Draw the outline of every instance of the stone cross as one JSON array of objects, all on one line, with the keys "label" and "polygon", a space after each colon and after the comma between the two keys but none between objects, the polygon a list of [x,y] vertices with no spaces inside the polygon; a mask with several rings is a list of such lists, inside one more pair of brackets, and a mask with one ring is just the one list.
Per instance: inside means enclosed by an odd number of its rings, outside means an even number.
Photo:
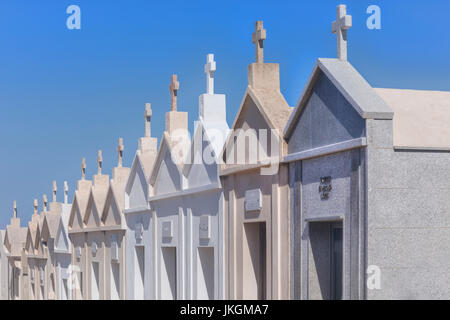
[{"label": "stone cross", "polygon": [[55,202],[56,202],[57,185],[56,181],[53,181],[53,186],[52,190],[53,194],[53,198],[52,201]]},{"label": "stone cross", "polygon": [[177,111],[177,92],[179,89],[179,83],[177,80],[177,75],[175,74],[173,74],[171,78],[170,90],[171,94],[171,111]]},{"label": "stone cross", "polygon": [[337,55],[338,59],[345,61],[347,60],[347,31],[352,25],[352,16],[346,14],[346,6],[341,4],[337,6],[336,11],[336,20],[332,24],[332,33],[335,33],[337,38]]},{"label": "stone cross", "polygon": [[69,192],[67,181],[64,181],[64,203],[67,204],[68,202],[68,190]]},{"label": "stone cross", "polygon": [[85,158],[82,158],[81,167],[81,179],[84,180],[85,180],[86,170],[86,162]]},{"label": "stone cross", "polygon": [[43,198],[43,211],[46,212],[47,210],[47,204],[48,202],[47,197],[44,193]]},{"label": "stone cross", "polygon": [[102,150],[98,150],[97,163],[98,171],[98,175],[101,175],[102,173],[102,164],[103,160],[102,155]]},{"label": "stone cross", "polygon": [[256,64],[257,63],[262,63],[264,62],[263,53],[263,42],[266,38],[266,31],[263,27],[263,21],[257,21],[255,24],[255,31],[252,36],[252,41],[255,45]]},{"label": "stone cross", "polygon": [[17,218],[17,204],[15,199],[13,202],[13,218]]},{"label": "stone cross", "polygon": [[38,200],[36,199],[35,198],[33,204],[34,210],[34,214],[37,214],[38,210]]},{"label": "stone cross", "polygon": [[145,121],[145,137],[150,137],[151,135],[151,120],[152,112],[151,105],[150,103],[146,103],[145,106],[145,111],[144,115]]},{"label": "stone cross", "polygon": [[123,150],[124,152],[123,138],[119,138],[117,150],[118,154],[118,167],[122,167],[123,161]]},{"label": "stone cross", "polygon": [[206,93],[209,94],[214,94],[214,73],[216,70],[216,63],[214,60],[214,55],[212,54],[208,54],[207,57],[207,62],[204,67],[204,69],[206,76]]}]

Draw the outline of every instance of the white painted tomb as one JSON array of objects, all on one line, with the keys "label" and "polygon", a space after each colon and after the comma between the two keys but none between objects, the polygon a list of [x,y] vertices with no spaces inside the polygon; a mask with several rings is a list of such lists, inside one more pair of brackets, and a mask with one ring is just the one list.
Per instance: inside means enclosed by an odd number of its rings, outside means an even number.
[{"label": "white painted tomb", "polygon": [[224,192],[225,240],[227,244],[225,258],[228,299],[287,299],[289,295],[289,220],[288,211],[289,195],[287,166],[279,162],[286,149],[286,144],[282,137],[282,131],[292,111],[280,91],[279,65],[274,63],[265,63],[263,59],[263,42],[267,36],[262,21],[257,21],[252,38],[255,48],[256,62],[248,65],[248,86],[232,127],[233,131],[228,137],[221,156],[224,162],[221,166],[220,173]]},{"label": "white painted tomb", "polygon": [[28,268],[27,279],[27,287],[26,291],[27,299],[34,300],[41,300],[42,298],[39,280],[37,275],[39,275],[39,267],[40,263],[38,258],[36,240],[37,242],[37,232],[39,223],[38,206],[38,201],[36,198],[33,203],[34,211],[30,221],[28,222],[27,235],[25,245],[25,252],[27,263]]},{"label": "white painted tomb", "polygon": [[47,280],[49,284],[49,299],[66,300],[71,300],[71,280],[69,276],[71,258],[70,243],[67,231],[70,212],[72,204],[68,204],[68,189],[67,182],[64,182],[64,203],[56,202],[56,196],[57,188],[56,181],[54,181],[52,190],[53,194],[53,198],[50,204],[50,210],[45,216],[43,224],[42,236],[42,240],[47,243],[48,251],[48,262]]},{"label": "white painted tomb", "polygon": [[105,291],[105,234],[101,227],[102,227],[101,217],[106,203],[106,198],[110,184],[109,175],[102,174],[102,167],[103,159],[101,150],[99,149],[97,159],[97,174],[93,176],[91,189],[87,204],[85,215],[83,221],[85,226],[84,230],[86,237],[86,245],[87,255],[86,260],[87,284],[88,300],[103,300],[106,298]]},{"label": "white painted tomb", "polygon": [[68,231],[72,249],[71,267],[72,287],[72,300],[88,300],[87,275],[87,237],[85,234],[84,218],[92,184],[91,180],[86,180],[85,176],[86,164],[85,160],[83,157],[81,167],[81,178],[77,184],[77,188],[75,191],[69,218]]},{"label": "white painted tomb", "polygon": [[188,124],[188,113],[177,111],[177,94],[179,86],[176,75],[172,75],[172,80],[170,85],[171,99],[171,111],[166,113],[166,126],[150,178],[150,206],[153,213],[153,222],[155,247],[154,246],[155,279],[159,281],[155,282],[155,298],[164,300],[185,299],[187,295],[186,276],[186,252],[183,239],[185,235],[186,212],[184,212],[182,201],[179,197],[170,197],[183,189],[183,178],[182,173],[183,163],[186,156],[186,146],[190,146],[190,140],[187,132]]},{"label": "white painted tomb", "polygon": [[185,216],[183,235],[180,246],[186,253],[186,270],[185,274],[186,284],[186,299],[223,299],[225,287],[224,270],[224,247],[223,194],[219,174],[219,166],[217,162],[229,129],[226,119],[226,103],[225,94],[214,94],[214,74],[216,67],[213,54],[208,54],[205,67],[206,79],[206,93],[199,96],[199,119],[195,122],[193,138],[183,169],[183,189],[176,194],[172,195],[172,198],[179,197],[182,203],[182,209]]},{"label": "white painted tomb", "polygon": [[20,226],[20,219],[17,215],[17,210],[16,201],[14,201],[14,208],[13,216],[10,221],[10,224],[6,226],[5,236],[3,242],[8,255],[8,280],[9,300],[21,300],[27,298],[27,291],[26,287],[27,279],[24,279],[24,274],[28,274],[28,269],[24,262],[23,255],[23,249],[25,246],[28,228]]},{"label": "white painted tomb", "polygon": [[144,115],[145,125],[145,135],[139,139],[138,148],[136,152],[125,188],[124,213],[126,224],[125,244],[126,248],[125,253],[126,274],[125,278],[126,286],[126,299],[136,300],[149,299],[154,299],[155,295],[155,286],[156,280],[154,270],[154,248],[152,216],[148,203],[149,189],[149,178],[157,152],[157,138],[151,137],[151,120],[152,112],[150,103],[146,103]]},{"label": "white painted tomb", "polygon": [[123,167],[123,155],[124,147],[122,138],[120,137],[117,149],[118,155],[118,165],[112,169],[112,177],[106,198],[106,203],[103,210],[101,218],[101,229],[104,233],[105,263],[105,299],[110,300],[114,300],[125,299],[125,237],[126,229],[125,218],[123,214],[125,193],[125,188],[130,172],[130,168]]}]

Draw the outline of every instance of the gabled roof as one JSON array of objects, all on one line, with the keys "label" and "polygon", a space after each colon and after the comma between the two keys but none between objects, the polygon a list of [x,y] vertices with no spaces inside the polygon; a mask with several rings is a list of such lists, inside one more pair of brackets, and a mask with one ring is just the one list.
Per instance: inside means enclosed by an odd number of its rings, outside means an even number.
[{"label": "gabled roof", "polygon": [[[209,146],[211,146],[214,153],[216,164],[219,159],[221,151],[230,131],[230,130],[225,120],[221,123],[216,122],[212,123],[206,123],[200,118],[197,123],[196,127],[194,129],[194,133],[193,138],[191,142],[190,150],[186,156],[182,170],[183,174],[187,176],[191,170],[194,158],[195,152],[201,152],[202,160],[203,164],[203,142],[206,141]],[[211,137],[209,137],[208,130],[218,130],[222,132],[223,137],[223,141],[212,141]],[[192,150],[195,146],[196,142],[196,138],[198,134],[203,134],[200,145],[201,150]]]},{"label": "gabled roof", "polygon": [[319,58],[296,104],[294,112],[291,115],[284,131],[285,138],[289,138],[301,113],[309,98],[318,76],[322,73],[327,77],[340,92],[363,119],[393,119],[393,111],[360,74],[356,70],[349,62],[337,59]]},{"label": "gabled roof", "polygon": [[[70,212],[70,208],[71,204],[62,204],[62,210],[59,221],[55,237],[55,249],[60,250],[64,250],[66,249],[70,251],[71,247],[71,242],[69,241],[68,232],[68,224]],[[61,236],[65,237],[65,242],[66,248],[61,248],[59,245]]]},{"label": "gabled roof", "polygon": [[41,212],[37,218],[37,225],[34,243],[35,244],[35,248],[39,248],[41,241],[42,232],[44,219],[46,214],[46,212]]},{"label": "gabled roof", "polygon": [[[241,104],[232,126],[232,130],[237,129],[238,122],[240,118],[247,100],[247,99],[251,99],[254,103],[267,124],[272,129],[276,129],[283,130],[293,110],[293,108],[289,106],[280,91],[274,88],[273,89],[261,88],[255,89],[249,86],[248,86],[241,102]],[[228,144],[232,142],[230,140],[234,135],[228,135],[226,142],[223,146],[220,157],[223,158],[224,153]]]},{"label": "gabled roof", "polygon": [[[119,168],[113,168],[116,170],[118,177],[114,177],[111,181],[108,191],[105,204],[104,209],[101,216],[101,219],[105,225],[108,225],[108,219],[109,209],[113,202],[118,210],[118,214],[122,217],[124,206],[125,188],[127,184],[128,178],[124,178],[129,176],[130,169],[125,167],[121,167]],[[122,225],[122,218],[121,221],[119,225]]]},{"label": "gabled roof", "polygon": [[31,218],[31,221],[29,221],[27,231],[27,235],[26,239],[25,248],[28,250],[32,249],[32,251],[28,253],[32,255],[34,254],[36,237],[37,236],[38,222],[39,217],[37,214],[33,214]]},{"label": "gabled roof", "polygon": [[87,204],[90,193],[90,189],[84,189],[82,190],[76,190],[74,193],[74,197],[69,218],[69,230],[71,230],[72,229],[74,220],[77,209],[79,210],[81,217],[80,217],[82,224],[85,212],[87,208]]},{"label": "gabled roof", "polygon": [[[160,145],[158,151],[157,156],[152,169],[149,181],[152,186],[156,181],[161,164],[163,162],[166,152],[169,152],[172,156],[172,152],[173,144],[169,135],[166,131],[163,134]],[[182,163],[180,164],[176,164],[176,166],[181,178]]]},{"label": "gabled roof", "polygon": [[28,228],[24,227],[20,227],[20,225],[7,225],[5,234],[4,243],[9,253],[9,257],[21,257],[22,251],[24,247],[26,240]]},{"label": "gabled roof", "polygon": [[50,205],[50,209],[44,218],[42,233],[42,236],[46,238],[55,238],[61,216],[62,208],[62,204],[58,202],[52,202]]},{"label": "gabled roof", "polygon": [[90,194],[88,200],[87,208],[83,220],[85,225],[88,225],[89,221],[93,218],[94,206],[98,216],[98,222],[97,227],[101,222],[101,215],[105,207],[109,184],[107,185],[100,185],[96,186],[96,185],[92,186]]},{"label": "gabled roof", "polygon": [[138,150],[133,161],[130,174],[126,184],[126,190],[130,190],[138,170],[141,170],[144,175],[148,184],[149,182],[150,176],[154,163],[156,157],[156,153],[148,151],[146,152],[141,152]]}]

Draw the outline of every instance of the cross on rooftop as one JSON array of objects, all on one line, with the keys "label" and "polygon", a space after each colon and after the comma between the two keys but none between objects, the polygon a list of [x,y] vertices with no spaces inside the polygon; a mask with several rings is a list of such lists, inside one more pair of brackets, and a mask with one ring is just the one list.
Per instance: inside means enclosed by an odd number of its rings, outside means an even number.
[{"label": "cross on rooftop", "polygon": [[56,181],[53,181],[53,186],[52,190],[53,194],[53,202],[56,202],[56,200],[57,186]]},{"label": "cross on rooftop", "polygon": [[13,217],[16,218],[17,218],[17,204],[15,199],[13,202]]},{"label": "cross on rooftop", "polygon": [[263,55],[263,42],[266,38],[266,31],[263,27],[263,21],[257,21],[255,24],[255,31],[252,36],[252,41],[255,45],[256,64],[257,63],[262,63],[264,62]]},{"label": "cross on rooftop", "polygon": [[170,90],[171,94],[171,111],[177,111],[177,92],[179,89],[179,83],[177,80],[177,75],[175,74],[173,74],[171,78]]},{"label": "cross on rooftop", "polygon": [[347,31],[352,25],[352,16],[346,14],[346,6],[341,4],[337,6],[336,11],[336,20],[332,24],[332,33],[335,33],[337,38],[337,55],[338,59],[345,61],[347,60]]},{"label": "cross on rooftop", "polygon": [[85,158],[82,158],[81,167],[81,179],[84,180],[85,180],[86,168],[86,162]]},{"label": "cross on rooftop", "polygon": [[152,112],[151,105],[150,103],[146,103],[145,106],[144,119],[145,117],[145,137],[150,137],[151,135],[151,120]]},{"label": "cross on rooftop", "polygon": [[43,211],[46,212],[47,210],[47,204],[48,202],[47,197],[44,193],[43,198]]},{"label": "cross on rooftop", "polygon": [[68,186],[67,181],[64,181],[64,203],[67,204],[68,202]]},{"label": "cross on rooftop", "polygon": [[209,94],[214,94],[214,73],[216,70],[216,63],[214,60],[214,55],[212,54],[208,54],[207,57],[207,61],[205,65],[204,70],[206,74],[206,93]]},{"label": "cross on rooftop", "polygon": [[101,175],[102,171],[102,164],[103,160],[102,155],[102,150],[98,150],[97,163],[98,171],[98,175]]},{"label": "cross on rooftop", "polygon": [[123,161],[123,150],[124,152],[123,138],[119,138],[117,150],[118,154],[118,167],[122,167]]}]

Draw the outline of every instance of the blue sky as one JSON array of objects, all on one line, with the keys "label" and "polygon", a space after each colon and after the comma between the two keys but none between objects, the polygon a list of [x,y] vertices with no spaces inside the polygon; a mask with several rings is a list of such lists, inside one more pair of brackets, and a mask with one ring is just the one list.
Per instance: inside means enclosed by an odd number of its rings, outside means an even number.
[{"label": "blue sky", "polygon": [[[12,202],[16,198],[20,216],[24,227],[32,213],[33,198],[38,198],[41,205],[44,192],[51,200],[51,183],[56,179],[59,187],[58,199],[62,201],[62,182],[69,181],[71,199],[76,182],[79,178],[81,157],[86,157],[88,178],[95,173],[97,150],[103,149],[104,171],[109,173],[118,160],[115,151],[118,137],[123,137],[125,145],[124,164],[130,166],[137,146],[137,140],[144,132],[143,114],[145,102],[151,102],[153,110],[152,133],[159,139],[164,129],[164,115],[170,108],[169,84],[171,73],[177,73],[180,82],[179,110],[188,111],[190,127],[198,114],[198,96],[205,91],[204,65],[207,53],[214,53],[217,64],[215,92],[227,94],[227,120],[231,125],[247,85],[247,64],[254,62],[254,49],[251,40],[255,20],[263,20],[267,35],[265,43],[265,62],[280,62],[281,89],[290,105],[294,105],[317,58],[336,56],[336,38],[330,31],[337,3],[345,3],[349,14],[353,15],[353,26],[349,32],[349,60],[372,86],[419,89],[450,90],[450,37],[448,31],[448,17],[450,2],[445,0],[421,1],[404,0],[374,1],[355,0],[287,1],[215,1],[61,0],[30,1],[20,0],[1,0],[0,5],[0,134],[2,138],[0,155],[0,228],[4,228],[12,214]],[[81,7],[81,30],[67,30],[66,25],[66,9],[71,3]],[[366,26],[366,9],[371,3],[381,7],[381,30],[369,30]]]}]

